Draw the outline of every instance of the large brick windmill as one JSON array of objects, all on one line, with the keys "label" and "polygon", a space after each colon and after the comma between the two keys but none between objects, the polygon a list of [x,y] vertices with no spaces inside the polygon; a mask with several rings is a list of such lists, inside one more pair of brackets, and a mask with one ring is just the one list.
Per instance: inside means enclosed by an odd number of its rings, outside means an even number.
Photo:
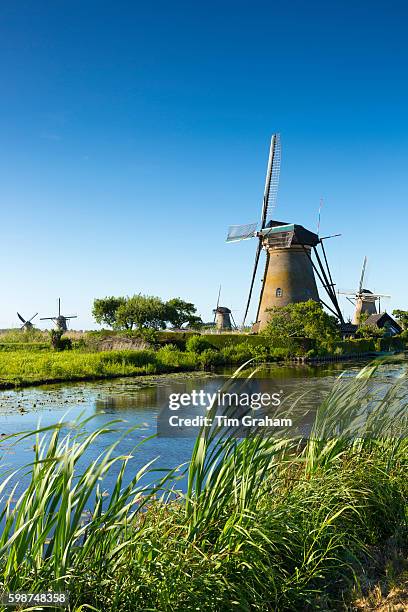
[{"label": "large brick windmill", "polygon": [[[271,141],[260,223],[229,227],[227,242],[239,241],[251,238],[257,239],[257,246],[255,260],[243,322],[244,326],[249,309],[261,251],[266,250],[266,260],[259,301],[253,331],[260,331],[266,326],[269,316],[268,309],[275,306],[284,306],[292,303],[306,301],[310,299],[322,302],[324,306],[344,323],[343,317],[338,302],[323,243],[327,237],[321,237],[300,225],[273,220],[272,215],[275,207],[280,173],[281,149],[279,134],[273,134]],[[329,304],[323,301],[319,296],[315,278],[315,273],[327,295]],[[316,249],[320,246],[321,253]],[[311,253],[315,255],[314,261]]]}]

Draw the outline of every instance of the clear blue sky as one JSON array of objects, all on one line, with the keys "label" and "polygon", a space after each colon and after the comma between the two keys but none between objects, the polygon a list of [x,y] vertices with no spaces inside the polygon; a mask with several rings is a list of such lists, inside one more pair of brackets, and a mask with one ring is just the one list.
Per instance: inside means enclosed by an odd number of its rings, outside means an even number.
[{"label": "clear blue sky", "polygon": [[0,327],[17,325],[16,309],[28,316],[38,310],[43,317],[55,312],[57,296],[61,296],[65,313],[79,313],[75,328],[90,328],[92,298],[141,292],[167,298],[178,296],[195,302],[203,318],[210,318],[221,282],[223,304],[231,307],[237,320],[242,318],[253,262],[256,241],[225,244],[227,226],[259,219],[270,134],[281,132],[283,155],[276,218],[315,228],[319,201],[323,196],[322,233],[343,233],[328,245],[335,280],[341,288],[356,288],[364,255],[369,256],[369,288],[393,295],[386,308],[408,308],[407,267],[408,136],[407,33],[408,8],[405,1],[339,2],[270,1],[146,2],[68,0],[3,0],[0,7],[0,186],[1,220],[0,263],[2,286]]}]

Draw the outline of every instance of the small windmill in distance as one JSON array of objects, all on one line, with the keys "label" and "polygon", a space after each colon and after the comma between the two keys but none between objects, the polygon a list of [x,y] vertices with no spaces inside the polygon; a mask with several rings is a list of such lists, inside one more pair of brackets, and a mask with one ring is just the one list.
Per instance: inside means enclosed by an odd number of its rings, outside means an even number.
[{"label": "small windmill in distance", "polygon": [[44,317],[39,320],[50,320],[54,322],[56,329],[62,332],[66,332],[68,328],[67,323],[69,319],[77,318],[77,315],[73,315],[67,316],[61,314],[61,300],[62,299],[58,298],[58,315],[53,317]]},{"label": "small windmill in distance", "polygon": [[[231,330],[233,326],[237,328],[233,317],[232,312],[229,308],[220,306],[219,305],[221,290],[221,286],[220,284],[218,295],[216,308],[213,310],[214,316],[214,321],[216,329],[220,331],[227,330]],[[232,326],[231,319],[234,322]]]},{"label": "small windmill in distance", "polygon": [[372,292],[363,286],[367,263],[367,257],[365,256],[363,263],[358,290],[355,292],[339,291],[339,294],[345,295],[347,300],[351,302],[355,308],[352,324],[359,325],[362,314],[366,314],[369,316],[373,314],[377,314],[376,302],[379,301],[379,311],[381,311],[381,298],[387,298],[391,297],[390,295],[378,294]]},{"label": "small windmill in distance", "polygon": [[34,318],[38,315],[38,312],[31,317],[30,319],[26,320],[23,318],[21,314],[17,312],[18,317],[22,323],[21,328],[19,329],[26,331],[33,330],[34,326],[32,322]]}]

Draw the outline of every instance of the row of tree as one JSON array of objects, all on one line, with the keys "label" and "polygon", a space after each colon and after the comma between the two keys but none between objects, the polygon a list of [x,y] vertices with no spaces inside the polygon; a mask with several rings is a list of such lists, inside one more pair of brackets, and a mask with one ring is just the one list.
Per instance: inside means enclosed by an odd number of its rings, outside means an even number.
[{"label": "row of tree", "polygon": [[166,302],[157,297],[138,294],[129,297],[116,297],[112,296],[94,300],[92,315],[98,324],[105,325],[114,329],[124,329],[128,330],[148,328],[153,329],[164,329],[169,325],[175,328],[180,328],[184,325],[191,327],[198,327],[202,322],[194,305],[179,298],[174,298]]},{"label": "row of tree", "polygon": [[[158,297],[137,294],[130,297],[107,297],[94,300],[93,309],[93,315],[96,322],[114,329],[124,329],[128,330],[148,328],[155,329],[164,329],[169,326],[176,328],[180,328],[185,325],[191,328],[199,328],[202,322],[193,303],[187,302],[177,297],[165,302]],[[283,307],[270,309],[270,320],[265,332],[271,339],[286,337],[303,337],[315,339],[333,339],[339,336],[340,329],[337,319],[324,311],[321,303],[310,301],[293,304]],[[408,329],[408,311],[394,310],[393,314],[404,329]],[[366,326],[360,329],[358,335],[367,336],[381,336],[383,331]]]}]

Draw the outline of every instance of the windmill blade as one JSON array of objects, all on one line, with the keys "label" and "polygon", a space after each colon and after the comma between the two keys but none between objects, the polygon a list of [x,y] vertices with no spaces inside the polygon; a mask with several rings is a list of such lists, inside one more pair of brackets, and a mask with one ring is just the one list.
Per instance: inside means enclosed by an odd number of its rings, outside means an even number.
[{"label": "windmill blade", "polygon": [[50,320],[55,321],[56,317],[44,317],[40,318],[40,320]]},{"label": "windmill blade", "polygon": [[31,322],[38,314],[38,312],[32,316],[29,320],[28,322]]},{"label": "windmill blade", "polygon": [[361,276],[360,278],[359,289],[359,293],[361,293],[363,288],[363,284],[365,272],[367,261],[367,257],[364,258],[364,259]]},{"label": "windmill blade", "polygon": [[322,242],[322,241],[336,237],[339,237],[343,235],[339,233],[337,234],[335,234],[322,237],[319,238],[320,242]]},{"label": "windmill blade", "polygon": [[257,248],[256,253],[253,272],[250,287],[248,298],[242,325],[244,326],[245,325],[245,321],[247,316],[250,304],[252,293],[258,265],[260,255],[262,248],[262,244],[261,240],[259,240]]},{"label": "windmill blade", "polygon": [[22,322],[24,325],[26,322],[26,321],[17,311],[17,315],[18,317]]},{"label": "windmill blade", "polygon": [[220,297],[221,289],[221,285],[220,283],[219,290],[217,299],[216,308],[213,312],[214,312],[214,319],[213,321],[215,324],[217,312],[218,310]]},{"label": "windmill blade", "polygon": [[221,285],[220,283],[218,295],[216,308],[218,309],[219,305],[220,296],[221,292]]},{"label": "windmill blade", "polygon": [[279,181],[281,160],[281,151],[280,134],[273,134],[271,140],[269,155],[265,185],[263,202],[261,220],[261,230],[265,227],[268,220],[272,219],[272,214],[276,204]]},{"label": "windmill blade", "polygon": [[236,323],[232,314],[232,311],[231,314],[231,318],[233,322],[235,329],[238,329],[238,327]]},{"label": "windmill blade", "polygon": [[231,242],[245,240],[254,237],[256,234],[258,223],[249,223],[251,224],[237,225],[233,225],[229,227],[228,233],[226,241]]}]

